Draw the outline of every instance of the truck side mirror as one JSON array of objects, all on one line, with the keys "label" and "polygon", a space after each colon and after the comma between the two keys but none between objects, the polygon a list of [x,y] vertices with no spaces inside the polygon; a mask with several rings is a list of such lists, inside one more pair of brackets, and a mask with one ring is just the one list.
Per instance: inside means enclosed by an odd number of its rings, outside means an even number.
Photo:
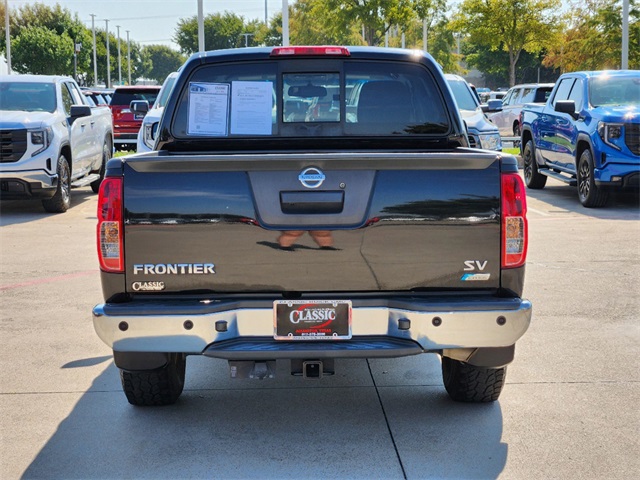
[{"label": "truck side mirror", "polygon": [[134,112],[136,114],[142,115],[146,115],[148,113],[149,109],[149,102],[146,100],[134,100],[130,102],[130,110]]},{"label": "truck side mirror", "polygon": [[496,99],[491,99],[493,100],[489,100],[486,104],[482,104],[481,107],[482,111],[486,113],[491,112],[497,112],[502,111],[503,107],[503,105],[502,100]]},{"label": "truck side mirror", "polygon": [[72,105],[70,109],[70,116],[72,120],[77,118],[91,116],[91,106],[87,105]]},{"label": "truck side mirror", "polygon": [[560,100],[555,103],[554,110],[560,113],[565,113],[571,115],[575,119],[579,118],[577,112],[576,114],[575,101],[573,100]]}]

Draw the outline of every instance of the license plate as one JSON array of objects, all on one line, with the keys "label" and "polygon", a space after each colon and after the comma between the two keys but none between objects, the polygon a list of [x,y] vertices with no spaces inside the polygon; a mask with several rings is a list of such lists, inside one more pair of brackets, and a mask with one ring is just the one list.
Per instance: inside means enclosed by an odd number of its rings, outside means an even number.
[{"label": "license plate", "polygon": [[141,120],[143,119],[145,115],[141,114],[135,114],[134,116],[134,120]]},{"label": "license plate", "polygon": [[303,300],[285,300],[274,302],[274,339],[279,340],[338,340],[351,338],[351,314],[352,306],[351,301],[345,300],[332,301],[328,300],[317,300],[313,301]]}]

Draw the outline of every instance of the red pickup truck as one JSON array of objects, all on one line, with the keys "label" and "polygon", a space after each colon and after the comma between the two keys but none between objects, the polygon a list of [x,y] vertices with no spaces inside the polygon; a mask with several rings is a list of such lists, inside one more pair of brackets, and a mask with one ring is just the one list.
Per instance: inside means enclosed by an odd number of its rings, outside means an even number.
[{"label": "red pickup truck", "polygon": [[129,86],[125,87],[119,87],[115,91],[110,105],[113,117],[114,135],[114,143],[117,150],[135,150],[137,141],[138,132],[141,127],[144,115],[135,113],[130,110],[130,102],[136,100],[147,100],[150,106],[154,103],[159,93],[160,86]]}]

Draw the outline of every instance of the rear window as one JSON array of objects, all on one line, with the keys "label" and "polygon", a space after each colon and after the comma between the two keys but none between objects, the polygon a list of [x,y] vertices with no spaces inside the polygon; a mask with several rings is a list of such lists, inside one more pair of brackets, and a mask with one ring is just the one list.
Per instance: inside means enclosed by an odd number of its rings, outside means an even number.
[{"label": "rear window", "polygon": [[319,68],[314,70],[312,62],[298,62],[299,68],[288,66],[281,68],[276,61],[227,65],[207,65],[195,71],[181,93],[172,129],[175,138],[206,137],[277,136],[281,137],[363,135],[390,135],[397,136],[441,134],[448,133],[450,126],[443,99],[429,71],[420,65],[403,63],[346,61],[342,62],[318,62]]},{"label": "rear window", "polygon": [[116,90],[110,104],[120,106],[129,106],[132,100],[147,100],[150,106],[154,104],[159,92],[159,88],[146,90],[140,89],[120,89]]}]

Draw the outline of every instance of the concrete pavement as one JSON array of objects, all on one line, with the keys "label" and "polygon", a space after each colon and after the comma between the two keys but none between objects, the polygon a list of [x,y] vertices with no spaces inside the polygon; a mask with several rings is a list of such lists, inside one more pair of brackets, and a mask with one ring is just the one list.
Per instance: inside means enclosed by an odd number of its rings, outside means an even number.
[{"label": "concrete pavement", "polygon": [[635,195],[617,195],[606,209],[585,209],[579,205],[575,190],[550,179],[546,189],[529,193],[530,242],[525,296],[534,303],[533,325],[518,345],[500,401],[489,405],[467,405],[450,402],[442,386],[437,356],[336,362],[337,375],[317,381],[289,377],[286,363],[279,364],[277,378],[263,381],[230,380],[225,361],[188,357],[186,389],[176,405],[162,408],[134,408],[125,401],[110,351],[93,332],[90,311],[101,299],[94,239],[96,198],[88,188],[73,191],[72,208],[63,215],[45,215],[38,202],[8,202],[1,204],[0,227],[0,478],[172,478],[296,478],[410,478],[561,478],[610,479],[635,477],[640,469],[640,414],[636,405],[640,392],[639,344],[640,336],[640,212]]}]

